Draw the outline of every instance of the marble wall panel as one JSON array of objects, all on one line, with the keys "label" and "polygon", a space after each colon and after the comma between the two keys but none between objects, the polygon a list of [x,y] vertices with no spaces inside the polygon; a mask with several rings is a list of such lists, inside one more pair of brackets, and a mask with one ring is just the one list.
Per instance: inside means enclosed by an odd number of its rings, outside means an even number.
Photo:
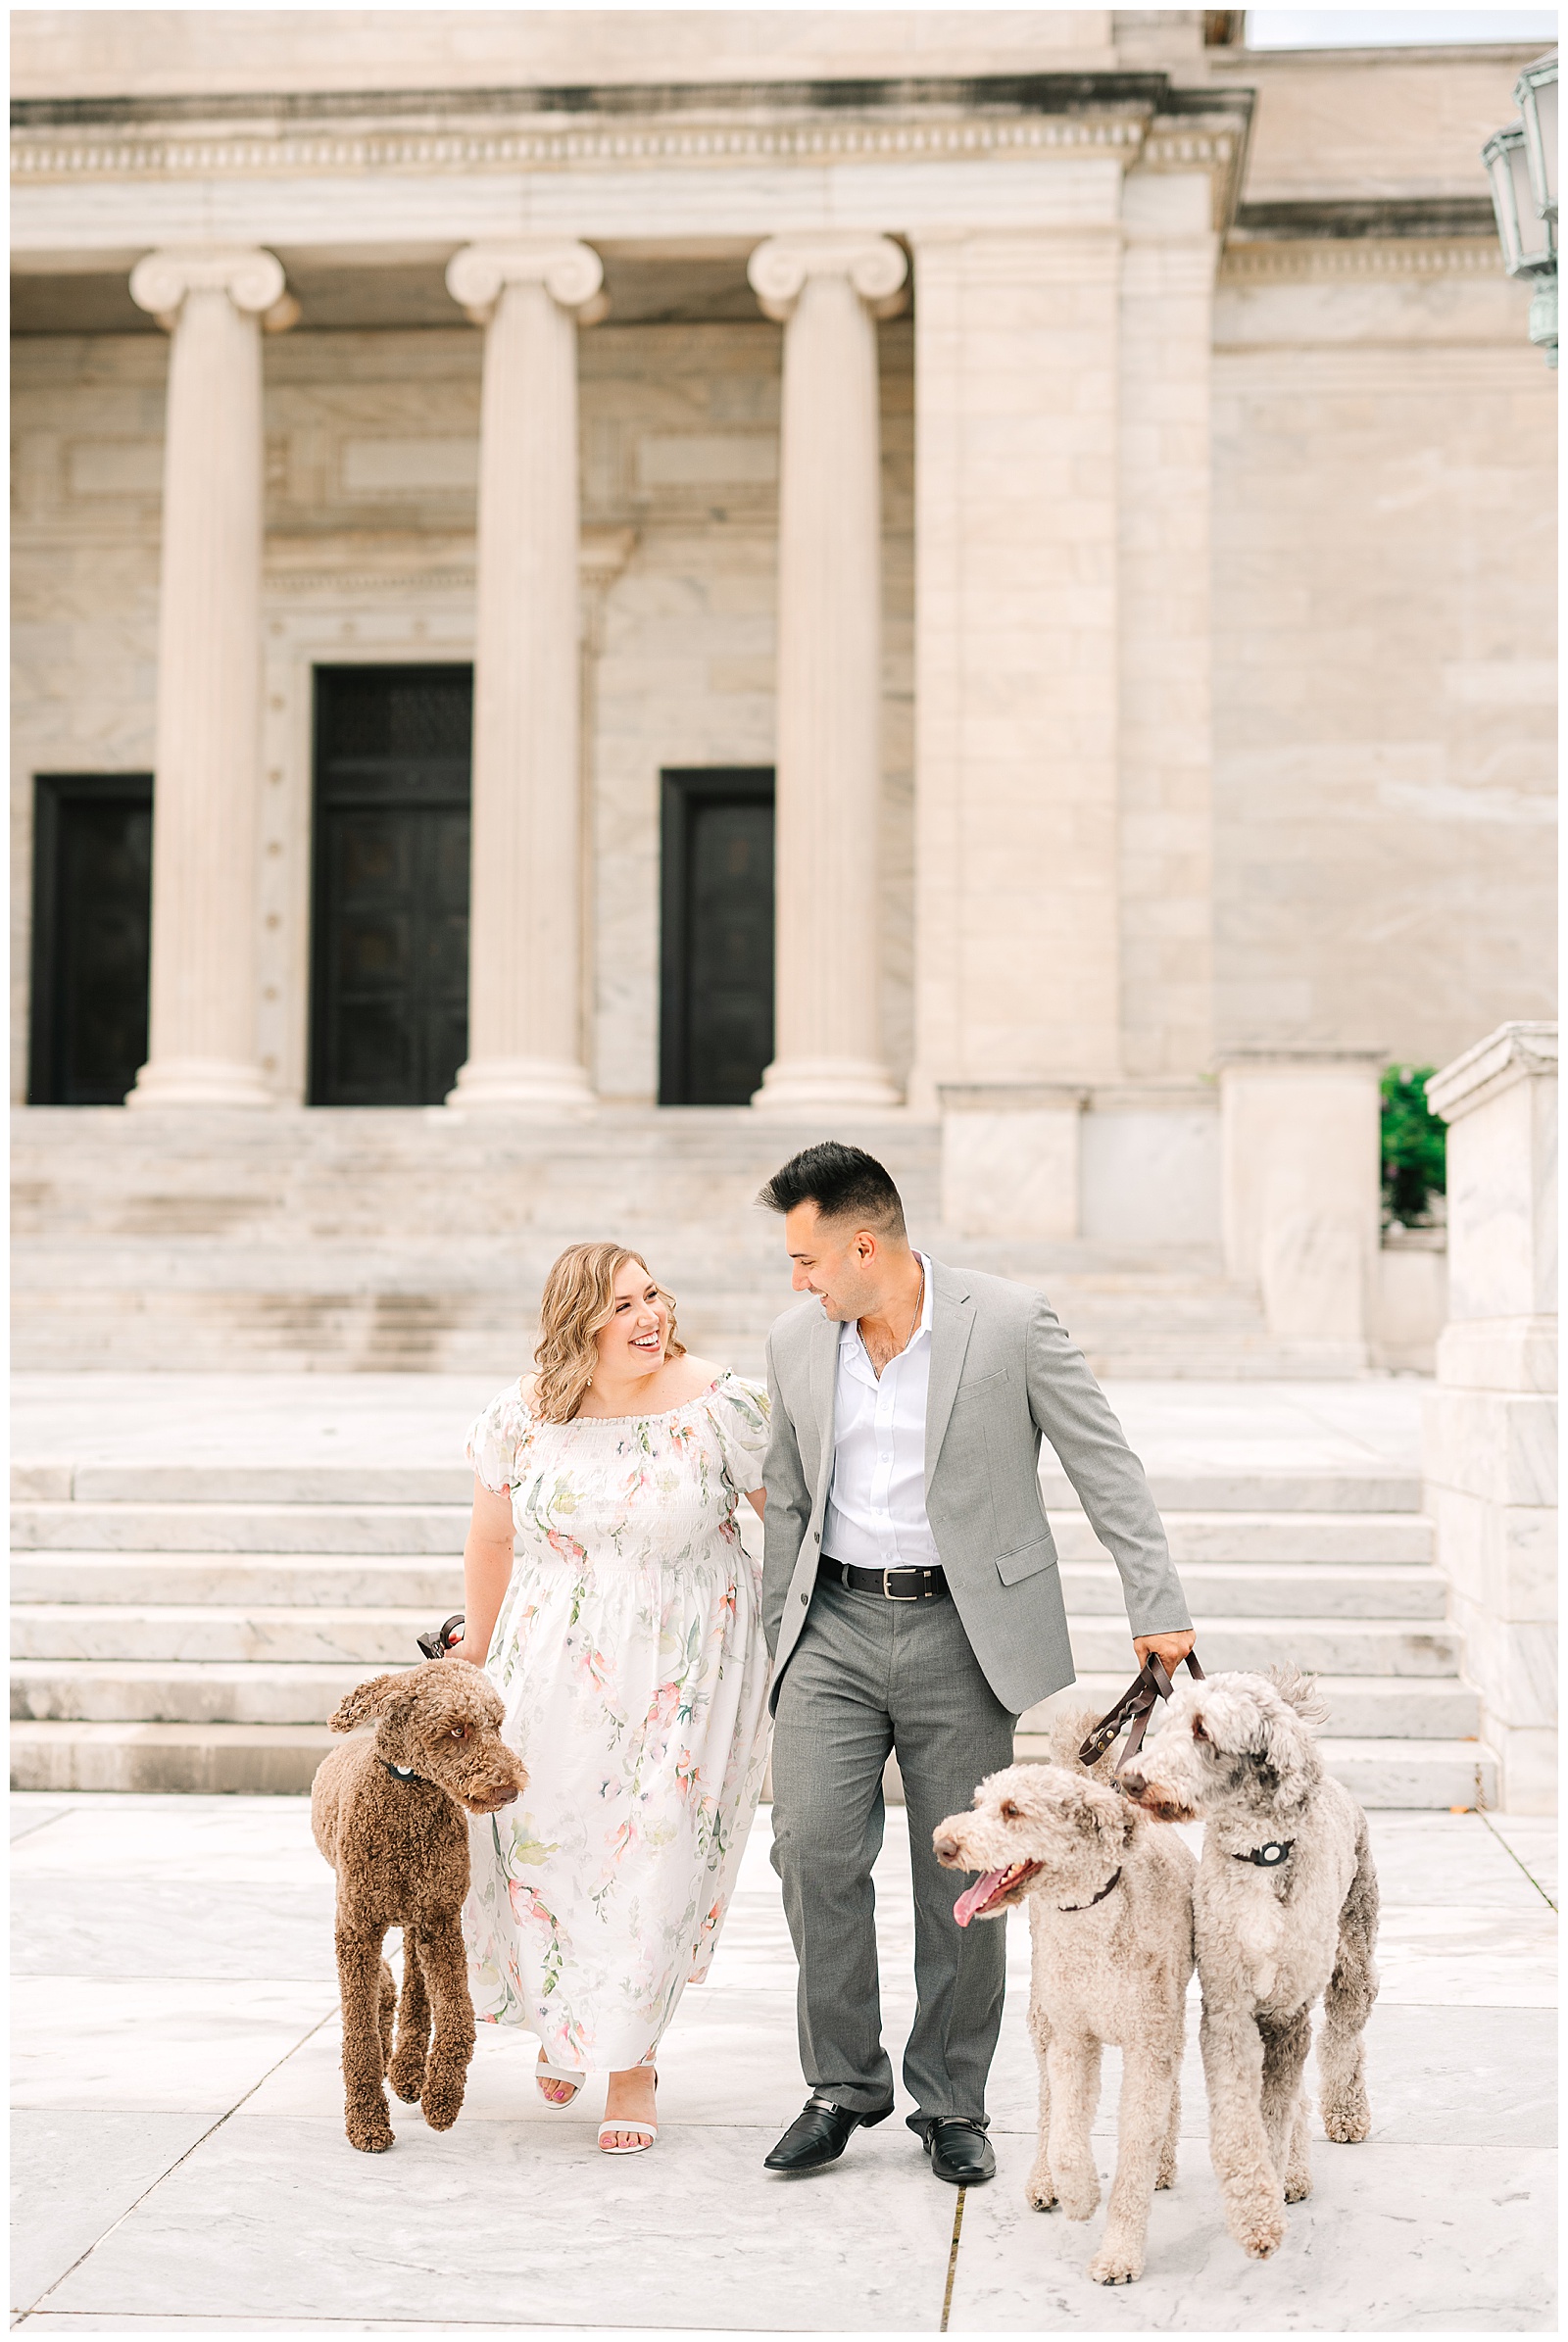
[{"label": "marble wall panel", "polygon": [[[1553,991],[1554,592],[1552,379],[1480,278],[1454,275],[1402,341],[1381,338],[1378,318],[1398,314],[1410,288],[1345,276],[1229,289],[1218,306],[1214,374],[1215,959],[1218,1048],[1368,1048],[1402,1060],[1442,1064],[1495,1021],[1549,1013]],[[1267,345],[1245,346],[1254,300],[1270,304]],[[1331,342],[1336,310],[1360,337]]]}]

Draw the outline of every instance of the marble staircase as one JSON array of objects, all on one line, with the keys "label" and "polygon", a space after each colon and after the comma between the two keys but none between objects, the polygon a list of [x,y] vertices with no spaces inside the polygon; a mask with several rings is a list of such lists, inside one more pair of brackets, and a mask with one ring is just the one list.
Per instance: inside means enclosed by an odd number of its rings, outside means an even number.
[{"label": "marble staircase", "polygon": [[[31,1789],[303,1790],[329,1740],[324,1722],[343,1693],[371,1670],[411,1663],[416,1634],[461,1604],[461,1552],[469,1485],[462,1471],[421,1465],[377,1474],[377,1501],[366,1502],[363,1471],[320,1464],[254,1466],[115,1463],[21,1466],[13,1514],[13,1785]],[[1153,1481],[1210,1670],[1286,1658],[1317,1673],[1332,1714],[1326,1742],[1332,1768],[1371,1806],[1468,1807],[1490,1800],[1494,1767],[1477,1737],[1477,1695],[1465,1684],[1414,1477],[1387,1468],[1324,1473],[1155,1471]],[[1056,1534],[1080,1682],[1064,1698],[1104,1708],[1132,1673],[1117,1577],[1053,1462],[1043,1484]],[[1043,1709],[1020,1720],[1019,1754],[1040,1755]]]},{"label": "marble staircase", "polygon": [[[433,1109],[128,1114],[117,1109],[22,1109],[15,1118],[13,1173],[13,1365],[23,1371],[513,1373],[529,1346],[541,1283],[559,1249],[589,1233],[615,1235],[644,1250],[680,1301],[682,1331],[696,1347],[755,1373],[768,1324],[791,1300],[775,1221],[752,1200],[773,1167],[825,1130],[732,1109],[604,1109],[583,1121],[545,1125]],[[1269,1336],[1256,1291],[1227,1281],[1217,1248],[967,1242],[940,1226],[940,1126],[898,1111],[837,1127],[886,1160],[904,1192],[914,1238],[956,1264],[996,1271],[1044,1288],[1101,1377],[1229,1379],[1309,1378],[1337,1370],[1321,1356]]]}]

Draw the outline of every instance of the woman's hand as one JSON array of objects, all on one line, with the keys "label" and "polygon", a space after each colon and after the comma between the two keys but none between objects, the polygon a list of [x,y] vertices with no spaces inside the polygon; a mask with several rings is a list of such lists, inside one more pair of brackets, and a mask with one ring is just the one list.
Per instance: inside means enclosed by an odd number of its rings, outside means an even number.
[{"label": "woman's hand", "polygon": [[448,1645],[442,1655],[447,1659],[463,1659],[473,1665],[482,1663],[473,1659],[466,1646],[466,1638],[460,1637]]}]

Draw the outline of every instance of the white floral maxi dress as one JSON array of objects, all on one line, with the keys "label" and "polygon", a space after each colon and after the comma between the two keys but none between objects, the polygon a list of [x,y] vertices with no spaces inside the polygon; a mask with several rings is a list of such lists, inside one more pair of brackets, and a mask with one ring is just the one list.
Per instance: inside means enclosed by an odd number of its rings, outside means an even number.
[{"label": "white floral maxi dress", "polygon": [[688,1982],[701,1981],[710,1964],[757,1805],[765,1763],[767,1657],[760,1625],[760,1572],[744,1551],[735,1515],[739,1496],[760,1487],[769,1409],[767,1391],[727,1372],[700,1396],[661,1415],[550,1424],[533,1417],[515,1385],[493,1401],[469,1432],[467,1458],[487,1488],[511,1491],[518,1546],[485,1667],[505,1703],[504,1736],[529,1769],[529,1786],[514,1807],[470,1820],[471,1886],[464,1921],[476,2017],[535,2031],[555,2066],[625,2071],[652,2055]]}]

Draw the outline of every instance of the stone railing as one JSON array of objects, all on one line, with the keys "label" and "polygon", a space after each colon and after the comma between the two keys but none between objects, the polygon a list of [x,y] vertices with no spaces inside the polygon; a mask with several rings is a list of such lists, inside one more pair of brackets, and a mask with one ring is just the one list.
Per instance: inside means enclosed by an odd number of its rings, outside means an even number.
[{"label": "stone railing", "polygon": [[1537,1813],[1556,1810],[1556,1120],[1558,1037],[1555,1023],[1506,1023],[1427,1082],[1428,1105],[1449,1125],[1447,1147],[1449,1316],[1438,1345],[1437,1388],[1427,1397],[1424,1433],[1425,1506],[1437,1523],[1438,1559],[1449,1583],[1452,1619],[1465,1635],[1465,1671],[1482,1694],[1482,1734],[1497,1754],[1503,1809]]}]

